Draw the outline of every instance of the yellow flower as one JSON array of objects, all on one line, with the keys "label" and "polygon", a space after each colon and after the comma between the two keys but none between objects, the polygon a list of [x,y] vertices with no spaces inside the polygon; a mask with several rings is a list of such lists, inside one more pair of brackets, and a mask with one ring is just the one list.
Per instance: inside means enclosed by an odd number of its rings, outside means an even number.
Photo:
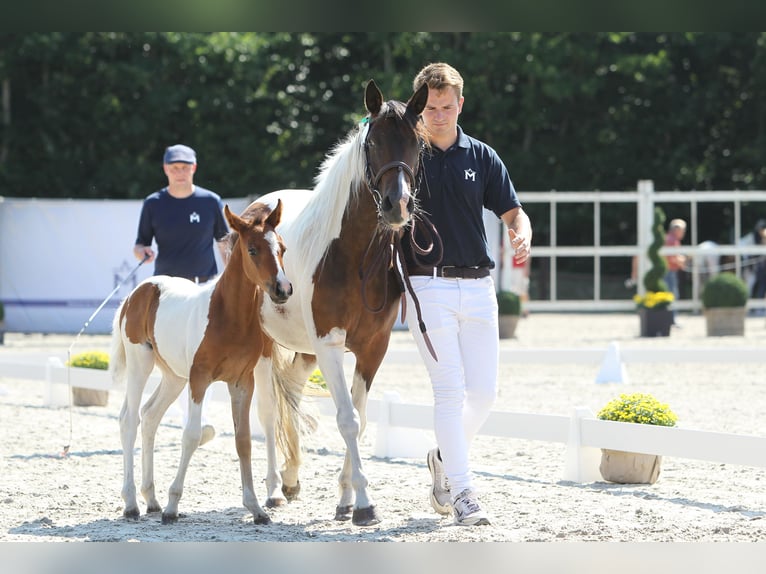
[{"label": "yellow flower", "polygon": [[597,415],[598,419],[605,420],[674,427],[678,416],[671,410],[667,404],[661,403],[650,394],[634,393],[632,394],[621,394],[618,398],[611,401],[601,409]]},{"label": "yellow flower", "polygon": [[643,296],[637,294],[632,297],[637,306],[651,309],[654,308],[664,308],[669,306],[674,301],[674,297],[673,293],[666,291],[655,292],[649,291]]}]

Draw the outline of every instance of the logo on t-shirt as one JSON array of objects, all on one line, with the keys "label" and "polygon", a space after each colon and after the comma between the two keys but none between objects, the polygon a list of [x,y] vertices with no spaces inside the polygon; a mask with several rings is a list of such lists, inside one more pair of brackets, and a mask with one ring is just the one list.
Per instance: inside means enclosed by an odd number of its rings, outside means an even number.
[{"label": "logo on t-shirt", "polygon": [[476,172],[472,169],[468,169],[464,170],[465,178],[465,180],[469,180],[469,179],[474,182],[475,182]]},{"label": "logo on t-shirt", "polygon": [[192,212],[189,217],[190,221],[190,223],[200,223],[200,215],[196,212]]}]

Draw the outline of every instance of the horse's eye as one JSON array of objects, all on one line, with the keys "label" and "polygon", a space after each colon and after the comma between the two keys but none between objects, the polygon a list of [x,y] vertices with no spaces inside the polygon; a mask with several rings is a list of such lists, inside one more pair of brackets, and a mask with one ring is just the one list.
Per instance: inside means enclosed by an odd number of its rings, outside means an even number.
[{"label": "horse's eye", "polygon": [[251,257],[255,257],[257,254],[258,253],[256,248],[252,247],[251,247],[249,248],[248,249],[248,253]]}]

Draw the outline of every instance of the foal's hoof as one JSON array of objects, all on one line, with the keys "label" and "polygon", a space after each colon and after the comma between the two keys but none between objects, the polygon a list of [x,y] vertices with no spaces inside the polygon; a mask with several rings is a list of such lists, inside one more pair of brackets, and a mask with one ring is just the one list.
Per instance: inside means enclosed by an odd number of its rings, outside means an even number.
[{"label": "foal's hoof", "polygon": [[301,488],[300,481],[297,481],[296,486],[288,486],[283,483],[282,491],[288,501],[292,502],[297,498],[300,492]]},{"label": "foal's hoof", "polygon": [[280,497],[271,497],[266,499],[265,506],[268,508],[275,508],[285,506],[288,502],[286,498]]},{"label": "foal's hoof", "polygon": [[140,514],[139,510],[137,508],[129,510],[126,509],[123,514],[124,518],[125,518],[129,520],[136,520],[136,522],[139,518]]},{"label": "foal's hoof", "polygon": [[335,520],[340,521],[346,521],[350,520],[352,516],[352,512],[353,508],[352,505],[347,505],[345,506],[336,506],[336,511]]},{"label": "foal's hoof", "polygon": [[378,524],[381,520],[378,516],[374,505],[364,508],[353,510],[353,517],[352,521],[355,526],[370,526]]},{"label": "foal's hoof", "polygon": [[163,513],[162,516],[162,524],[173,524],[177,523],[178,519],[178,515],[173,513]]},{"label": "foal's hoof", "polygon": [[271,519],[268,515],[264,514],[265,515],[254,515],[254,523],[260,525],[266,525],[271,523]]}]

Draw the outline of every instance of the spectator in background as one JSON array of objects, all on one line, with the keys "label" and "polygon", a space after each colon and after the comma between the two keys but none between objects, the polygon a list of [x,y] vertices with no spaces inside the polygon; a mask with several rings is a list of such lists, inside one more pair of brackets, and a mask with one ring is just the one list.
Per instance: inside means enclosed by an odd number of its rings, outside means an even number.
[{"label": "spectator in background", "polygon": [[[134,253],[138,260],[155,261],[154,274],[182,277],[199,284],[204,283],[216,276],[218,271],[213,244],[217,241],[223,262],[228,256],[223,240],[228,233],[228,227],[223,215],[222,200],[216,193],[193,184],[193,178],[197,168],[196,152],[186,145],[177,144],[166,148],[163,159],[163,169],[168,181],[168,185],[146,197],[141,210]],[[205,403],[203,399],[202,434],[200,445],[210,441],[215,435],[215,428],[207,422]],[[176,403],[182,414],[183,426],[188,422],[188,393],[186,387],[179,396]],[[152,248],[153,240],[157,245],[157,255]]]},{"label": "spectator in background", "polygon": [[[664,279],[668,286],[669,291],[673,293],[675,300],[680,299],[679,278],[679,271],[683,270],[686,263],[686,256],[679,254],[666,255],[666,260],[668,268]],[[669,247],[676,247],[680,246],[682,241],[685,236],[687,227],[686,222],[682,219],[674,219],[670,221],[664,244]],[[677,327],[676,318],[676,314],[673,310],[673,324]]]}]

